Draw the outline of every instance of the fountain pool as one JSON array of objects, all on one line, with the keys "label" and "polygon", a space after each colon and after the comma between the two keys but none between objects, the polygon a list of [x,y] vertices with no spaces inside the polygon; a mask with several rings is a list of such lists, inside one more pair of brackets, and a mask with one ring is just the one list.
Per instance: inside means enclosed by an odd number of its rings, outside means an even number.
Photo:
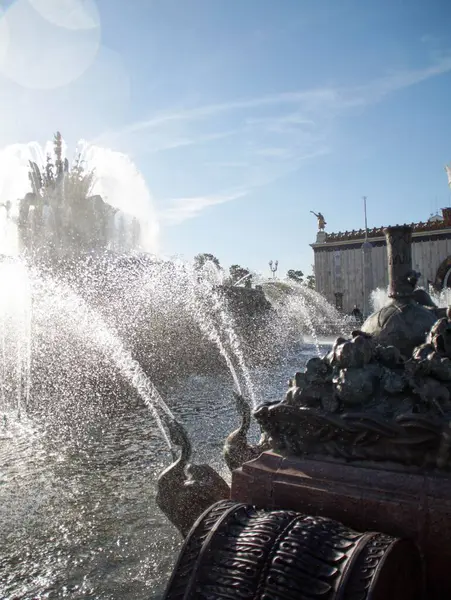
[{"label": "fountain pool", "polygon": [[[5,599],[60,598],[126,600],[159,599],[173,567],[173,562],[182,542],[180,535],[155,505],[157,475],[172,459],[148,410],[142,406],[131,409],[120,406],[106,414],[98,414],[93,422],[81,423],[65,442],[43,423],[36,423],[25,418],[0,430],[0,528],[2,540],[0,547],[0,596]],[[171,409],[186,426],[193,442],[197,460],[210,463],[225,477],[229,475],[220,455],[225,436],[236,426],[237,418],[231,400],[234,383],[229,376],[209,377],[192,375],[175,387],[167,390]],[[280,397],[286,387],[286,373],[300,368],[316,351],[315,345],[306,345],[281,365],[251,372],[259,381],[264,398]]]},{"label": "fountain pool", "polygon": [[[1,185],[0,225],[8,232],[3,252],[11,255],[0,260],[0,596],[4,600],[44,598],[136,600],[160,597],[182,539],[156,505],[156,479],[162,469],[172,461],[164,422],[174,416],[186,426],[193,442],[195,460],[211,464],[225,479],[229,477],[220,452],[227,434],[237,425],[232,392],[240,391],[253,403],[279,397],[285,388],[287,374],[302,368],[308,359],[329,346],[318,338],[319,306],[336,328],[345,327],[312,290],[297,288],[271,301],[273,310],[261,322],[253,323],[251,337],[245,340],[224,297],[217,291],[218,276],[195,270],[191,264],[164,260],[144,252],[136,223],[141,213],[135,211],[132,232],[122,220],[115,220],[120,201],[111,206],[85,185],[64,186],[72,171],[63,158],[61,136],[55,136],[54,173],[42,181],[44,170],[37,166],[39,150],[17,147],[5,153],[10,165],[21,164],[14,177],[23,178],[25,158],[32,172],[30,193],[22,180]],[[15,188],[35,196],[10,204],[3,192]],[[93,215],[104,221],[100,229],[93,227]],[[80,253],[73,239],[83,240],[84,253]],[[249,360],[250,344],[260,360]],[[128,187],[135,190],[143,188],[132,181]],[[304,334],[313,336],[309,342],[302,342]]]}]

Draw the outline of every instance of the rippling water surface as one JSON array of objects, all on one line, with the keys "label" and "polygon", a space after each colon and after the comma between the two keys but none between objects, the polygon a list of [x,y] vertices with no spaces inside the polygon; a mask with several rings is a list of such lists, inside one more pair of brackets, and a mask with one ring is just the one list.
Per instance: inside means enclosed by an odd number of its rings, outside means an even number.
[{"label": "rippling water surface", "polygon": [[[127,600],[156,599],[161,597],[182,540],[178,533],[155,505],[155,482],[161,470],[171,462],[171,458],[147,408],[124,408],[81,425],[78,417],[76,435],[67,437],[50,432],[43,423],[23,419],[20,423],[8,421],[6,428],[0,422],[0,598],[4,600],[57,598]],[[210,462],[224,477],[229,478],[220,451],[225,437],[239,423],[232,400],[232,385],[229,378],[211,378],[193,376],[165,394],[173,411],[186,425],[192,437],[196,462]],[[261,400],[282,398],[289,375],[303,366],[316,349],[306,345],[293,354],[283,365],[270,365],[252,373]]]}]

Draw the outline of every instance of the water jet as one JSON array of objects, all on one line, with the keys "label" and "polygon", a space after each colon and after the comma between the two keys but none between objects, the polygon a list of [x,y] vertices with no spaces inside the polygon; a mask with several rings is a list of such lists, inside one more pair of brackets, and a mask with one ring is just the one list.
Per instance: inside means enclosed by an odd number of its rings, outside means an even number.
[{"label": "water jet", "polygon": [[[1,597],[43,597],[62,593],[79,598],[107,596],[123,600],[158,597],[170,573],[180,538],[164,514],[186,535],[194,518],[212,503],[229,495],[221,449],[236,417],[230,400],[234,391],[246,398],[246,412],[262,400],[279,394],[284,371],[313,354],[301,338],[308,329],[304,312],[308,309],[312,327],[320,327],[323,315],[336,316],[312,290],[291,288],[290,299],[274,297],[269,306],[265,288],[227,288],[221,278],[201,278],[189,264],[156,256],[156,239],[146,246],[141,210],[133,210],[134,196],[149,199],[135,179],[117,183],[125,197],[100,192],[97,179],[109,167],[104,163],[94,168],[87,150],[73,163],[67,162],[59,134],[49,161],[37,145],[7,150],[10,169],[3,169],[0,215],[2,229],[0,271],[0,411],[2,418],[0,508],[0,528],[4,534],[0,558],[0,572],[8,574],[0,586]],[[173,481],[173,494],[166,503],[156,484],[158,476],[168,465],[167,435],[173,452],[175,441],[192,440],[193,453]],[[259,427],[252,421],[246,448],[258,454],[267,446],[251,441]],[[190,505],[189,517],[177,517],[177,507]],[[242,463],[247,456],[236,453],[234,466]],[[111,171],[118,171],[118,158],[112,157]],[[166,433],[162,433],[152,418],[152,411]],[[121,218],[127,206],[132,214]]]}]

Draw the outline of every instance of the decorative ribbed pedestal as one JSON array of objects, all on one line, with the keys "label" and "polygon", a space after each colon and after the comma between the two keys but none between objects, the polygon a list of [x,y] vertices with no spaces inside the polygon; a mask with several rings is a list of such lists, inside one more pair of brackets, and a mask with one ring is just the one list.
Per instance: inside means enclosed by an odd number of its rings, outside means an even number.
[{"label": "decorative ribbed pedestal", "polygon": [[392,536],[411,539],[417,544],[425,559],[427,579],[426,600],[443,600],[451,597],[451,481],[447,475],[408,473],[405,469],[387,470],[326,461],[286,458],[270,452],[264,452],[259,458],[244,465],[233,473],[231,497],[236,501],[252,504],[270,509],[283,508],[335,519],[359,531],[379,531]]},{"label": "decorative ribbed pedestal", "polygon": [[315,600],[420,600],[422,596],[422,562],[416,546],[410,542],[379,533],[359,533],[331,519],[311,516],[288,510],[268,511],[229,501],[222,501],[209,509],[198,521],[186,539],[163,600],[235,600]]}]

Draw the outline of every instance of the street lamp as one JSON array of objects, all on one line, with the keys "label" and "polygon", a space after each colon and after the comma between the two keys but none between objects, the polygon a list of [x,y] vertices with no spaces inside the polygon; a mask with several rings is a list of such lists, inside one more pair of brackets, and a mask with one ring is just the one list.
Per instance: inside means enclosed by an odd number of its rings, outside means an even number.
[{"label": "street lamp", "polygon": [[363,195],[364,208],[365,230],[364,243],[362,244],[363,260],[363,314],[365,319],[370,313],[370,305],[371,293],[373,289],[373,277],[372,254],[372,245],[368,238],[367,211],[367,197]]},{"label": "street lamp", "polygon": [[278,261],[277,259],[274,263],[271,259],[269,262],[269,266],[272,273],[274,279],[276,276],[276,272],[278,268]]}]

